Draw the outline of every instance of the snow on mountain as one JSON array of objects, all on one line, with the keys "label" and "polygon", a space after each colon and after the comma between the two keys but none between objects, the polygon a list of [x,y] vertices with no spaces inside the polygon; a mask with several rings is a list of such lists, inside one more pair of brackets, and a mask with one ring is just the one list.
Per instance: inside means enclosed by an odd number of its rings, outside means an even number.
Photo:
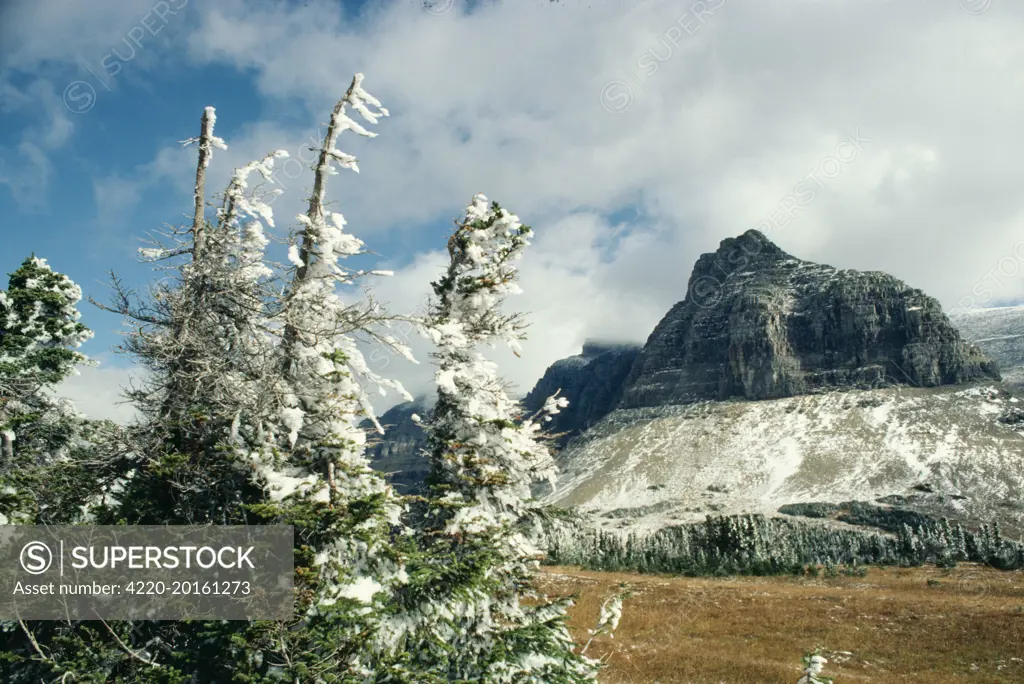
[{"label": "snow on mountain", "polygon": [[1024,481],[1024,426],[1003,419],[1024,404],[996,384],[842,391],[759,401],[705,401],[692,404],[616,410],[568,446],[562,455],[562,473],[554,493],[546,495],[547,502],[591,513],[600,525],[609,528],[650,529],[703,519],[707,514],[724,515],[747,512],[775,515],[781,505],[800,502],[874,501],[886,497],[903,497],[909,508],[959,519],[1000,519],[1013,528],[1021,524],[1024,507],[1019,503]]},{"label": "snow on mountain", "polygon": [[1005,383],[1024,388],[1024,305],[1006,307],[973,309],[951,316],[951,320],[965,338],[973,343],[998,364]]}]

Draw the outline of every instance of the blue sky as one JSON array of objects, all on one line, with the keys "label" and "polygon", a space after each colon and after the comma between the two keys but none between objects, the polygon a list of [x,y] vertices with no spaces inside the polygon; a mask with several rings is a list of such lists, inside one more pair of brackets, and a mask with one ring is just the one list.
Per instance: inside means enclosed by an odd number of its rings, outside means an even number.
[{"label": "blue sky", "polygon": [[[0,107],[0,149],[5,150],[3,176],[17,176],[33,166],[31,157],[18,150],[27,141],[47,152],[46,181],[28,190],[9,184],[0,193],[0,213],[4,223],[0,270],[8,274],[30,252],[47,258],[54,267],[70,275],[88,294],[105,303],[109,289],[106,271],[112,269],[129,284],[142,285],[153,275],[149,266],[137,263],[136,252],[144,235],[166,222],[181,223],[191,207],[188,173],[179,174],[175,184],[149,181],[146,167],[162,152],[171,152],[182,171],[195,150],[172,150],[176,142],[197,134],[203,108],[210,104],[220,111],[216,134],[230,141],[252,124],[273,119],[285,127],[316,123],[302,102],[282,102],[261,98],[250,74],[220,64],[197,64],[174,48],[186,41],[198,18],[186,0],[177,0],[159,8],[155,2],[138,4],[122,12],[137,19],[116,42],[107,43],[105,50],[75,54],[74,64],[41,63],[28,70],[17,68],[3,71],[3,84],[20,95]],[[118,318],[86,304],[82,310],[96,335],[85,351],[101,355],[117,342]],[[388,240],[384,234],[378,246],[401,260],[427,245]],[[340,8],[346,24],[356,25],[365,20],[363,2],[346,2]],[[19,103],[21,97],[32,99],[42,93],[50,102]],[[18,8],[7,10],[19,19]]]},{"label": "blue sky", "polygon": [[[208,191],[218,191],[234,168],[279,147],[296,156],[358,70],[366,74],[365,87],[392,111],[373,140],[343,138],[341,148],[358,156],[362,173],[334,177],[329,192],[358,234],[397,275],[375,287],[399,313],[416,310],[439,266],[446,230],[475,192],[486,192],[534,226],[538,238],[524,260],[522,306],[534,324],[522,360],[498,355],[503,371],[525,392],[550,362],[577,351],[587,336],[642,342],[671,305],[684,297],[694,259],[726,238],[757,226],[791,254],[841,267],[888,271],[938,298],[949,309],[1022,301],[1024,162],[1012,143],[1024,110],[1024,50],[1019,39],[1024,6],[978,0],[915,3],[800,0],[645,2],[394,0],[375,3],[153,0],[13,0],[0,8],[0,268],[7,273],[33,251],[79,283],[87,294],[105,302],[108,269],[141,287],[153,274],[134,257],[146,232],[189,219],[195,155],[177,142],[197,134],[203,106],[217,107],[217,131],[230,148],[213,156]],[[110,354],[120,321],[84,303],[84,321],[97,332],[86,351],[104,363],[75,382],[97,412],[108,411],[131,362]],[[292,167],[275,210],[283,237],[299,209],[309,176]],[[430,368],[396,361],[385,368],[417,391],[427,388]],[[815,190],[811,201],[796,200],[800,183]]]}]

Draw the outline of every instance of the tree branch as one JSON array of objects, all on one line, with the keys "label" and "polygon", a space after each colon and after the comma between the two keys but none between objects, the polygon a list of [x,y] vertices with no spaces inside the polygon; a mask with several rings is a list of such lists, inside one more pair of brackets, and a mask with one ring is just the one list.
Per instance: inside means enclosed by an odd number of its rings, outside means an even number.
[{"label": "tree branch", "polygon": [[147,665],[153,667],[161,668],[163,666],[152,660],[146,658],[126,645],[114,631],[105,620],[100,619],[100,621],[106,628],[120,647],[128,654],[134,658]]}]

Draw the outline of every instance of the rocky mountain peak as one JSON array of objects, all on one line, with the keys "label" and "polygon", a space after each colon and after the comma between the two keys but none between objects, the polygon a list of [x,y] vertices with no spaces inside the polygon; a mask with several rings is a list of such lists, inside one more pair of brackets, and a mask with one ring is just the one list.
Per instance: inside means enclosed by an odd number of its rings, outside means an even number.
[{"label": "rocky mountain peak", "polygon": [[433,406],[434,397],[420,396],[411,401],[398,404],[377,418],[386,431],[383,437],[377,435],[370,421],[364,421],[360,426],[370,434],[366,452],[373,468],[386,474],[397,491],[408,494],[423,493],[425,480],[429,471],[429,462],[422,452],[426,446],[426,432],[411,418],[416,415],[426,418]]},{"label": "rocky mountain peak", "polygon": [[715,274],[719,276],[733,272],[740,263],[745,269],[755,270],[762,268],[769,268],[786,261],[799,261],[769,240],[764,234],[755,229],[750,229],[741,235],[724,239],[715,252],[703,254],[695,264],[691,278],[696,278]]},{"label": "rocky mountain peak", "polygon": [[540,409],[546,399],[557,391],[569,401],[569,405],[554,417],[548,426],[552,432],[562,434],[560,443],[564,444],[572,437],[587,429],[614,409],[620,398],[623,384],[640,352],[640,346],[632,343],[615,343],[590,339],[584,343],[581,354],[556,361],[548,368],[543,376],[523,400],[523,404],[529,414]]},{"label": "rocky mountain peak", "polygon": [[792,396],[839,388],[864,388],[900,385],[927,387],[999,378],[997,366],[972,345],[962,340],[937,301],[889,274],[840,269],[794,258],[754,229],[738,237],[724,240],[715,252],[700,256],[694,268],[685,299],[674,306],[656,327],[627,379],[619,407],[628,408],[690,403],[703,400],[731,398],[762,399]]}]

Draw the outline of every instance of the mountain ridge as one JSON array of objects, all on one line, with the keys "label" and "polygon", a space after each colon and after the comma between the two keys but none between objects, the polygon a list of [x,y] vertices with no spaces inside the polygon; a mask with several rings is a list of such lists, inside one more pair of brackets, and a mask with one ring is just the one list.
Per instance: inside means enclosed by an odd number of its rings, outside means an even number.
[{"label": "mountain ridge", "polygon": [[960,331],[964,338],[972,342],[997,363],[1005,382],[1019,389],[1024,389],[1024,304],[1015,306],[980,308],[975,308],[954,315],[950,318]]},{"label": "mountain ridge", "polygon": [[[709,514],[728,515],[752,512],[785,517],[790,511],[860,502],[966,521],[987,517],[1001,520],[1012,529],[1024,529],[1016,497],[1024,482],[1016,473],[1024,473],[1024,404],[1001,383],[998,366],[978,346],[1017,337],[1013,330],[1018,312],[976,312],[962,336],[934,299],[885,272],[840,269],[795,258],[753,230],[698,258],[684,299],[671,308],[643,345],[588,340],[579,354],[553,362],[522,402],[530,414],[557,390],[571,402],[548,426],[557,434],[562,471],[556,492],[537,491],[549,503],[590,512],[599,526],[617,529],[646,529],[699,520]],[[399,404],[381,417],[397,427],[371,448],[375,467],[395,472],[397,486],[411,492],[422,486],[424,433],[409,418],[419,407]],[[999,351],[1014,360],[1015,347]]]},{"label": "mountain ridge", "polygon": [[995,518],[1013,529],[1024,529],[1024,510],[1017,501],[1024,479],[1024,406],[1002,383],[997,365],[958,332],[935,299],[886,273],[840,269],[795,258],[753,230],[698,258],[684,299],[672,307],[652,333],[630,371],[617,408],[565,447],[560,456],[562,473],[553,492],[538,491],[546,502],[590,514],[598,526],[632,531],[700,521],[706,515],[762,514],[772,516],[854,502],[965,521]]},{"label": "mountain ridge", "polygon": [[885,273],[842,269],[794,258],[754,229],[737,238],[723,239],[717,251],[701,255],[693,269],[685,298],[670,309],[649,337],[626,382],[619,408],[635,408],[734,397],[750,399],[780,398],[841,387],[936,386],[982,380],[1001,380],[997,367],[974,346],[962,340],[935,299]]}]

